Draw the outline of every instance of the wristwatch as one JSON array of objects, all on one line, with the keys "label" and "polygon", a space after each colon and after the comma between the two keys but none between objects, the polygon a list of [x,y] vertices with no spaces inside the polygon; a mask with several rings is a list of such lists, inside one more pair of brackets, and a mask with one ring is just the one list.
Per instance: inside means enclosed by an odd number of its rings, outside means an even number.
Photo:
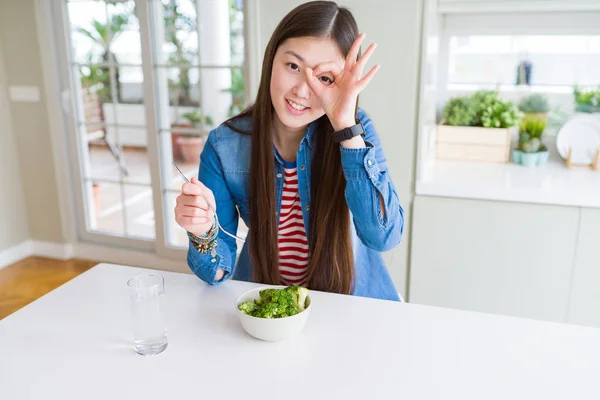
[{"label": "wristwatch", "polygon": [[339,143],[343,141],[348,140],[356,136],[360,135],[364,137],[365,135],[365,131],[363,126],[360,120],[356,120],[356,124],[350,127],[334,132],[332,136],[334,142]]}]

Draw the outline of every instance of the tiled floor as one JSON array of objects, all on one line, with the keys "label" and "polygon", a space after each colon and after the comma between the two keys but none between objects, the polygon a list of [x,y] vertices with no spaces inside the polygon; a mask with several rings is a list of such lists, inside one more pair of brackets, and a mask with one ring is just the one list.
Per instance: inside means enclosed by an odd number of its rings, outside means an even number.
[{"label": "tiled floor", "polygon": [[[155,238],[153,199],[150,184],[150,167],[147,152],[139,149],[124,149],[123,158],[129,175],[123,178],[123,185],[109,181],[120,181],[120,171],[117,163],[107,148],[99,146],[92,146],[90,151],[91,175],[93,181],[99,184],[95,190],[95,223],[91,220],[88,226],[92,226],[94,230],[111,234],[133,236],[149,239]],[[165,173],[169,182],[165,182],[167,190],[164,194],[166,228],[170,245],[187,247],[187,237],[184,230],[177,225],[174,219],[174,210],[176,198],[179,194],[184,181],[172,167]],[[180,168],[188,178],[197,177],[198,165],[193,163],[177,162]],[[241,235],[248,230],[242,222],[238,231]],[[89,208],[94,210],[94,205]]]}]

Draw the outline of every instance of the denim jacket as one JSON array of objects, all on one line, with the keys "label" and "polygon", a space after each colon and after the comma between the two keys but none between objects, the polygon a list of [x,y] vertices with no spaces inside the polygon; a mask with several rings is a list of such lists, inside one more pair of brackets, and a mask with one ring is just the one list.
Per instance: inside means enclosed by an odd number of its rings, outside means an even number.
[{"label": "denim jacket", "polygon": [[[391,300],[400,300],[380,252],[390,250],[400,242],[403,230],[404,216],[397,194],[388,172],[385,157],[372,121],[363,110],[359,108],[358,117],[364,126],[367,148],[351,149],[340,147],[342,168],[346,181],[345,196],[353,221],[351,232],[355,269],[354,295]],[[236,233],[240,216],[248,226],[250,207],[250,177],[251,137],[237,132],[222,124],[210,133],[200,157],[199,180],[214,192],[219,223],[229,232]],[[252,281],[252,261],[249,255],[249,236],[243,247],[236,266],[237,245],[235,240],[219,231],[216,254],[200,254],[190,242],[187,257],[188,265],[199,278],[211,285],[220,284],[230,277],[237,280]],[[309,126],[297,153],[298,187],[306,233],[310,235],[309,231],[311,160],[314,142],[312,135],[314,121]],[[284,178],[284,162],[274,150],[277,211],[279,216]],[[235,119],[235,126],[250,131],[251,119]],[[217,269],[222,269],[226,272],[223,279],[215,281]],[[380,194],[386,211],[381,210]]]}]

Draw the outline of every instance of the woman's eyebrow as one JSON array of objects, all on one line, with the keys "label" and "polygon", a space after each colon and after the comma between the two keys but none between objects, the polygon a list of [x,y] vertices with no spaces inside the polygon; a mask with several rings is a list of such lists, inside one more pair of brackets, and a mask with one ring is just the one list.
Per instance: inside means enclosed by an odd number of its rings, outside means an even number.
[{"label": "woman's eyebrow", "polygon": [[298,54],[291,50],[287,50],[284,54],[290,54],[294,56],[302,62],[305,62],[305,60]]}]

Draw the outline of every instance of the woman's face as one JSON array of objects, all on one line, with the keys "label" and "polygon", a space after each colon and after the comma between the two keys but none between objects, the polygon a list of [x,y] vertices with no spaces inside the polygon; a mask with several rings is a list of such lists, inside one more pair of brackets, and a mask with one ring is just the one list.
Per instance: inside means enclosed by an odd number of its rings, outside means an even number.
[{"label": "woman's face", "polygon": [[[278,47],[273,63],[270,90],[273,105],[277,116],[282,124],[290,130],[304,129],[311,122],[323,116],[324,112],[318,99],[308,85],[305,69],[307,67],[314,69],[321,63],[334,62],[343,67],[344,59],[335,42],[330,39],[324,39],[309,37],[300,37],[286,40]],[[333,82],[333,74],[325,73],[318,77],[321,83],[327,86]]]}]

